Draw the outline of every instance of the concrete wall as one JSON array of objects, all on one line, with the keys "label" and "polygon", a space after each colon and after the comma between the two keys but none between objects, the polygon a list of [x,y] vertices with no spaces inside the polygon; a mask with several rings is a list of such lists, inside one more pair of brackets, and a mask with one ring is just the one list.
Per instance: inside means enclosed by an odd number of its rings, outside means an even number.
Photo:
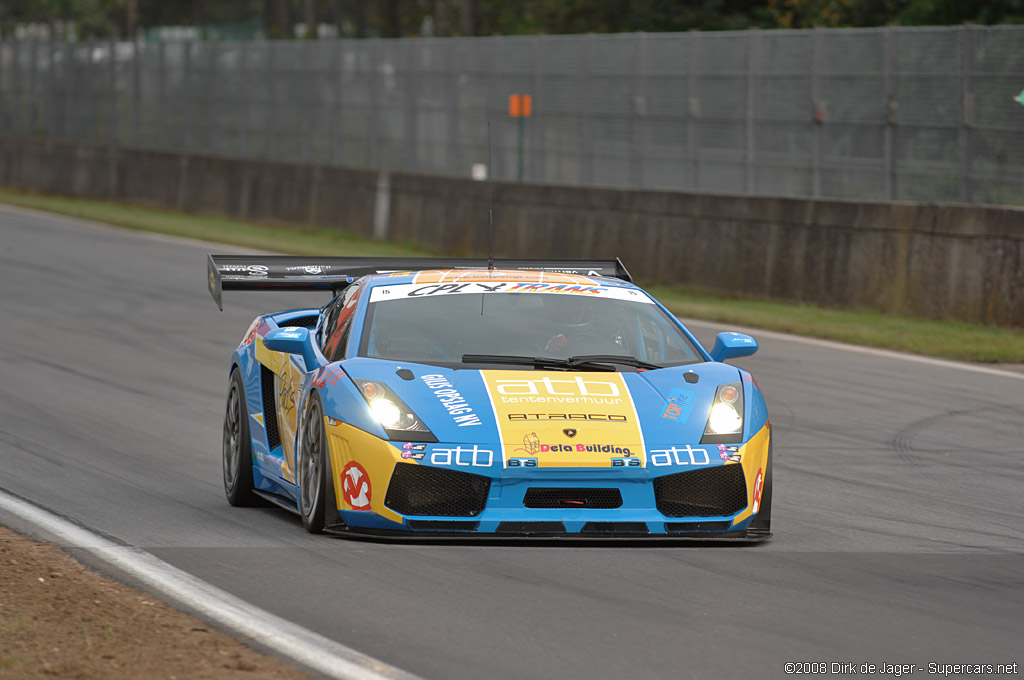
[{"label": "concrete wall", "polygon": [[549,257],[620,257],[640,282],[689,284],[726,291],[831,306],[862,307],[900,314],[1024,327],[1024,208],[767,198],[505,183],[490,184],[446,177],[232,159],[27,140],[0,139],[0,184],[57,194],[151,204],[186,211],[348,230],[362,235],[404,239],[457,255],[486,255],[488,244],[488,201],[493,191],[496,256]]}]

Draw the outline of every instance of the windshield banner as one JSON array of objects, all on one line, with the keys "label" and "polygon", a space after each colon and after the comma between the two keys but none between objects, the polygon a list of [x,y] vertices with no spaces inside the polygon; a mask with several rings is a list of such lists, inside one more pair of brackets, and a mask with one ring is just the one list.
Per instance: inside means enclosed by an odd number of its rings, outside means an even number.
[{"label": "windshield banner", "polygon": [[558,294],[572,296],[626,300],[654,304],[652,299],[639,290],[629,288],[609,287],[583,283],[513,282],[508,281],[486,282],[471,282],[402,284],[387,286],[376,286],[371,289],[370,303],[374,303],[391,300],[442,296],[446,295],[492,293],[511,293]]}]

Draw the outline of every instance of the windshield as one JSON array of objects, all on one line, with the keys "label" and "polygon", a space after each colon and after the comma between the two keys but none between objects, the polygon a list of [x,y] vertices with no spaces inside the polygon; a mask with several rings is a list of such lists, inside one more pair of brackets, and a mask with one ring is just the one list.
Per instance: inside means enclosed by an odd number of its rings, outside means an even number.
[{"label": "windshield", "polygon": [[[593,288],[602,294],[507,292],[417,295],[414,288],[400,285],[373,288],[359,352],[360,356],[441,365],[462,365],[475,362],[502,363],[500,357],[542,357],[561,359],[591,355],[630,357],[659,367],[704,361],[694,345],[653,301],[642,292],[621,288]],[[636,370],[623,364],[619,369]]]}]

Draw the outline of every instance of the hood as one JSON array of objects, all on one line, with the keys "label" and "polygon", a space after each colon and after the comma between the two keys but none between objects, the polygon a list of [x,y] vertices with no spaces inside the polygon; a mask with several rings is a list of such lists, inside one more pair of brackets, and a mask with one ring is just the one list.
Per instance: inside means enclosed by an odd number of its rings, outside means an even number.
[{"label": "hood", "polygon": [[[657,447],[700,443],[715,390],[720,384],[742,380],[737,368],[719,363],[702,363],[638,373],[459,369],[365,359],[346,361],[346,369],[354,379],[372,379],[386,384],[426,424],[441,443],[503,446],[505,459],[532,460],[537,467],[609,467],[611,459],[634,459]],[[686,380],[687,372],[697,376],[696,383]]]}]

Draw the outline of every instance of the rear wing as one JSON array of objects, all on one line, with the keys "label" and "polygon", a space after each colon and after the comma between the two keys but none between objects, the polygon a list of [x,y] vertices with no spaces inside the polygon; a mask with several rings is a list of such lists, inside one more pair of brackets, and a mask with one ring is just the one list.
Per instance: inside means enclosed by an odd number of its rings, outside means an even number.
[{"label": "rear wing", "polygon": [[[369,274],[442,269],[487,269],[490,262],[484,258],[413,258],[391,257],[337,257],[250,255],[219,255],[209,254],[208,259],[208,285],[211,295],[222,311],[222,290],[326,290],[337,292],[358,278]],[[497,259],[492,262],[496,269],[535,270],[618,278],[631,283],[632,278],[620,260],[615,258],[610,260]]]}]

